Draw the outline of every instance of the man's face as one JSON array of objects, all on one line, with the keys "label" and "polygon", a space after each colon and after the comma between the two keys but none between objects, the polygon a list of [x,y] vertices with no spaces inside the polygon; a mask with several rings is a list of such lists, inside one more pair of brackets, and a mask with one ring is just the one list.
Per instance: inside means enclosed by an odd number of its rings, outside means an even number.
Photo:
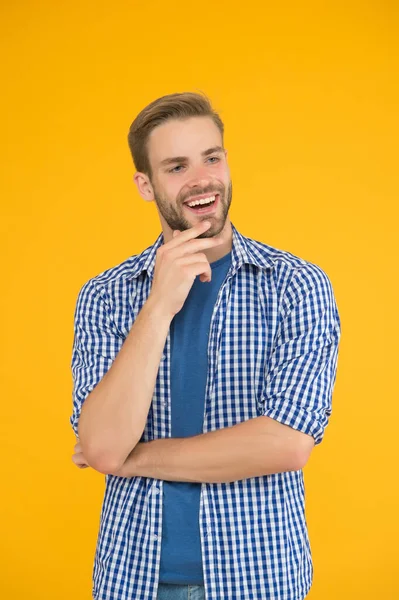
[{"label": "man's face", "polygon": [[[192,117],[185,120],[171,120],[153,130],[148,141],[148,152],[153,175],[151,181],[154,197],[164,230],[170,229],[169,234],[174,230],[184,231],[204,220],[211,221],[211,227],[198,237],[212,237],[221,232],[225,225],[232,198],[232,185],[226,157],[227,152],[222,148],[222,136],[212,119],[208,117]],[[217,197],[207,213],[197,212],[187,206],[186,202],[204,194]]]}]

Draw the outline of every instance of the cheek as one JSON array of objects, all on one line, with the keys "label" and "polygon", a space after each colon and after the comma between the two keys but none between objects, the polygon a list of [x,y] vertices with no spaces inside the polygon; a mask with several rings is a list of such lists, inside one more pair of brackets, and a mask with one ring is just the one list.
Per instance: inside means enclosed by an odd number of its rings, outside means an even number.
[{"label": "cheek", "polygon": [[227,185],[230,179],[230,174],[228,166],[225,164],[220,164],[222,165],[218,165],[214,172],[214,176],[221,181],[226,185]]},{"label": "cheek", "polygon": [[179,184],[173,184],[175,185],[169,187],[168,190],[168,197],[171,203],[175,205],[179,205],[181,202],[181,191],[183,187],[183,185]]},{"label": "cheek", "polygon": [[174,181],[170,181],[164,180],[166,181],[159,182],[156,189],[161,197],[169,203],[176,204],[176,200],[181,188],[181,185]]},{"label": "cheek", "polygon": [[173,181],[168,181],[165,185],[165,192],[167,195],[168,201],[174,205],[180,205],[183,198],[187,196],[188,191],[186,179],[182,175],[180,178],[176,177]]}]

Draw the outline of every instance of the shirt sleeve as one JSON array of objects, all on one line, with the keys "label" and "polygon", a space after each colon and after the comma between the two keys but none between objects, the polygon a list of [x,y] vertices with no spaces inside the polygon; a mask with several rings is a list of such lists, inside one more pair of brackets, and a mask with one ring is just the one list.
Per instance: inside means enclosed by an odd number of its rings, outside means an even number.
[{"label": "shirt sleeve", "polygon": [[339,341],[341,334],[340,319],[330,280],[321,268],[311,263],[307,263],[295,271],[286,290],[282,303],[281,317],[266,377],[261,404],[263,414],[280,422],[312,436],[316,445],[321,442],[332,411],[332,395],[336,377]]},{"label": "shirt sleeve", "polygon": [[89,280],[81,289],[77,299],[74,317],[74,335],[71,365],[73,384],[73,399],[72,414],[70,418],[70,423],[75,434],[78,438],[78,423],[83,403],[89,394],[95,387],[110,368],[123,343],[123,339],[116,327],[113,320],[108,299],[105,290],[97,286],[93,280]]}]

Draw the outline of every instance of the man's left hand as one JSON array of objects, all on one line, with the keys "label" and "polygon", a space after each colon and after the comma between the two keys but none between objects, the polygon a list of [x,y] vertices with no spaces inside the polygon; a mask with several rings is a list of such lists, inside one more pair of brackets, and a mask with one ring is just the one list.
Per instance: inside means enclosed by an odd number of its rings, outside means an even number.
[{"label": "man's left hand", "polygon": [[74,452],[75,452],[72,456],[72,460],[77,467],[81,469],[86,468],[90,466],[87,462],[83,454],[82,449],[80,442],[78,442],[74,447]]}]

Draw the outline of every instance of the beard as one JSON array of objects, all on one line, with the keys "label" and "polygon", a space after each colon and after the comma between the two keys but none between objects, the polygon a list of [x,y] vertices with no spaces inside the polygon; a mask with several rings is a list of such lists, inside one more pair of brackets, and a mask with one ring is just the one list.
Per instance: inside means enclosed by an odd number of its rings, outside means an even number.
[{"label": "beard", "polygon": [[154,191],[155,201],[159,212],[167,223],[171,230],[176,230],[183,231],[193,227],[199,221],[198,216],[193,223],[184,216],[185,209],[183,205],[184,201],[194,196],[205,194],[210,194],[218,193],[220,196],[219,201],[220,207],[218,206],[217,211],[222,213],[217,216],[212,216],[202,215],[202,220],[209,220],[212,226],[206,231],[198,236],[198,238],[205,238],[212,237],[220,233],[225,225],[232,199],[232,183],[230,180],[227,190],[222,184],[218,185],[214,184],[211,189],[198,189],[189,196],[176,198],[176,205],[173,205],[168,199],[158,192],[153,184],[152,185]]}]

